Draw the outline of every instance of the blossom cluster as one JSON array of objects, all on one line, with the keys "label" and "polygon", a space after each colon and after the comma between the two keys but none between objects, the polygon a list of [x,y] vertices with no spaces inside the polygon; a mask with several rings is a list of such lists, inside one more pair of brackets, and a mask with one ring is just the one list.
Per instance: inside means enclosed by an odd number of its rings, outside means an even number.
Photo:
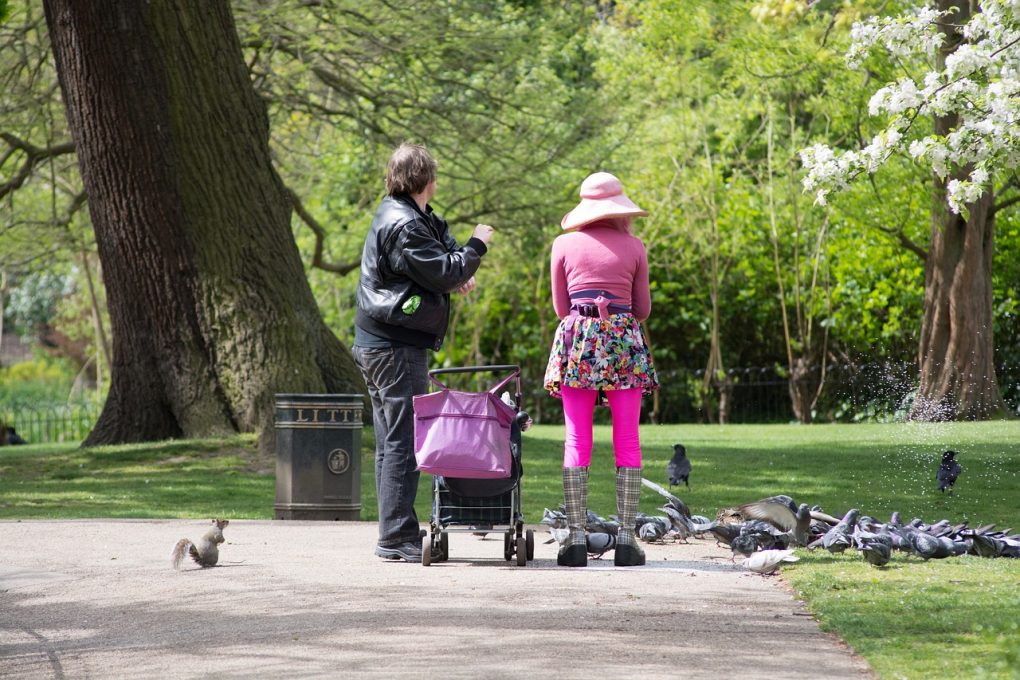
[{"label": "blossom cluster", "polygon": [[[818,204],[824,204],[829,192],[843,190],[856,175],[875,172],[894,152],[907,151],[914,159],[928,163],[939,177],[947,181],[947,200],[952,211],[959,212],[984,194],[994,173],[1015,168],[1020,160],[1020,0],[983,0],[981,8],[962,28],[964,42],[945,57],[943,68],[931,68],[919,80],[908,76],[875,91],[868,104],[871,116],[887,115],[887,126],[860,150],[839,151],[819,143],[800,152],[807,173],[803,181],[806,190],[814,193]],[[933,57],[946,39],[938,24],[953,23],[954,15],[925,6],[898,17],[872,18],[854,25],[846,61],[855,69],[872,50],[882,49],[895,58],[922,56]],[[951,130],[945,135],[934,134],[918,137],[910,134],[914,119],[923,114],[955,121]]]}]

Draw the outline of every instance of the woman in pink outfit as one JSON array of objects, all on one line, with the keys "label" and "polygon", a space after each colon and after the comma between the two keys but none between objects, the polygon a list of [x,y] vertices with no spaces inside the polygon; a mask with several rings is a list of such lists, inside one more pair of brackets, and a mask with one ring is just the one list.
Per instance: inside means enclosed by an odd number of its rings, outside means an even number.
[{"label": "woman in pink outfit", "polygon": [[551,269],[553,305],[561,320],[554,339],[543,383],[551,395],[562,398],[566,430],[563,472],[565,506],[570,532],[557,557],[560,566],[586,566],[587,556],[584,528],[587,508],[588,471],[592,449],[592,417],[599,394],[605,395],[611,409],[616,467],[617,512],[621,523],[614,558],[616,566],[644,565],[646,558],[635,537],[634,528],[641,483],[641,457],[639,423],[642,394],[658,388],[652,359],[639,325],[650,313],[647,255],[642,241],[631,233],[632,218],[648,214],[627,198],[617,177],[602,171],[588,176],[580,187],[581,202],[560,221],[565,232],[553,242]]}]

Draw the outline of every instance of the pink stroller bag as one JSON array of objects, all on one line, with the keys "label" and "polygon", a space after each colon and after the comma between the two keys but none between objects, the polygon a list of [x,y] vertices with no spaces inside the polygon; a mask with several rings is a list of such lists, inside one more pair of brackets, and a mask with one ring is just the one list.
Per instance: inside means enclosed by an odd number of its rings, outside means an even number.
[{"label": "pink stroller bag", "polygon": [[511,424],[516,414],[515,410],[499,399],[495,393],[517,376],[516,372],[486,392],[477,393],[452,390],[431,375],[431,381],[440,387],[439,391],[413,397],[415,453],[419,471],[446,477],[474,479],[488,479],[505,478],[511,476],[511,455],[510,438]]}]

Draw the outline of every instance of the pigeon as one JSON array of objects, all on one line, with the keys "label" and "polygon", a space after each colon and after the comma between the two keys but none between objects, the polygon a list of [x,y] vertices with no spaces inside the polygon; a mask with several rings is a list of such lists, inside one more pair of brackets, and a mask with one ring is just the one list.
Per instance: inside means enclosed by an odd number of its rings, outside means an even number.
[{"label": "pigeon", "polygon": [[569,528],[563,527],[550,526],[548,530],[551,536],[551,538],[544,542],[546,544],[550,544],[554,542],[562,546],[567,540],[569,536],[570,530]]},{"label": "pigeon", "polygon": [[734,538],[740,534],[740,525],[727,523],[718,523],[709,530],[716,539],[718,543],[725,543],[728,547]]},{"label": "pigeon", "polygon": [[568,525],[565,513],[561,511],[554,511],[544,507],[543,515],[541,523],[555,528],[564,528]]},{"label": "pigeon", "polygon": [[993,558],[1005,555],[1007,551],[1008,545],[1002,536],[997,535],[999,532],[992,533],[984,527],[979,527],[978,529],[970,530],[963,534],[971,539],[971,546],[970,553],[985,558]]},{"label": "pigeon", "polygon": [[666,505],[661,508],[670,520],[671,526],[671,530],[677,539],[683,542],[687,543],[687,538],[693,534],[691,521],[671,506]]},{"label": "pigeon", "polygon": [[926,560],[931,559],[941,559],[955,555],[955,547],[954,542],[950,539],[936,537],[926,532],[918,530],[915,530],[910,533],[909,540],[914,553]]},{"label": "pigeon", "polygon": [[598,532],[586,534],[587,554],[595,559],[600,559],[605,552],[615,549],[617,541],[617,536],[612,534]]},{"label": "pigeon", "polygon": [[741,532],[731,540],[730,547],[733,554],[732,559],[735,559],[737,554],[741,554],[745,557],[751,556],[761,546],[755,534],[745,528],[741,528]]},{"label": "pigeon", "polygon": [[852,543],[851,533],[853,528],[856,524],[860,511],[856,508],[851,508],[841,520],[821,537],[812,543],[809,547],[816,547],[820,544],[827,550],[832,553],[840,553],[845,551]]},{"label": "pigeon", "polygon": [[867,539],[863,539],[860,545],[861,552],[865,560],[870,564],[877,567],[885,566],[890,561],[891,555],[891,545],[878,540]]},{"label": "pigeon", "polygon": [[800,559],[794,555],[792,549],[785,550],[766,550],[752,554],[742,561],[742,565],[751,571],[762,574],[773,574],[782,562],[795,562]]},{"label": "pigeon", "polygon": [[675,509],[687,518],[691,518],[691,513],[685,502],[678,497],[674,495],[666,489],[648,479],[642,478],[642,484],[647,487],[655,491],[667,499],[667,504]]},{"label": "pigeon", "polygon": [[667,473],[670,486],[678,485],[682,482],[685,486],[689,488],[689,477],[691,470],[691,463],[687,456],[685,447],[678,443],[673,446],[674,454],[667,466]]},{"label": "pigeon", "polygon": [[755,502],[742,505],[738,509],[745,518],[765,521],[783,531],[790,533],[793,539],[798,545],[805,546],[809,543],[809,530],[811,522],[810,508],[805,503],[795,506],[792,499],[788,496],[774,496]]},{"label": "pigeon", "polygon": [[670,529],[670,524],[668,518],[650,517],[646,521],[637,526],[636,532],[639,538],[644,542],[651,543],[662,539]]},{"label": "pigeon", "polygon": [[0,439],[4,445],[23,445],[29,443],[19,435],[14,427],[10,426],[4,426],[2,432],[0,432]]},{"label": "pigeon", "polygon": [[586,523],[585,528],[588,533],[609,533],[615,536],[618,532],[620,525],[618,521],[601,517],[589,509],[586,514]]},{"label": "pigeon", "polygon": [[952,492],[952,488],[955,484],[962,470],[961,466],[955,459],[957,452],[950,450],[946,450],[942,455],[942,459],[936,475],[939,491],[944,493],[948,489]]}]

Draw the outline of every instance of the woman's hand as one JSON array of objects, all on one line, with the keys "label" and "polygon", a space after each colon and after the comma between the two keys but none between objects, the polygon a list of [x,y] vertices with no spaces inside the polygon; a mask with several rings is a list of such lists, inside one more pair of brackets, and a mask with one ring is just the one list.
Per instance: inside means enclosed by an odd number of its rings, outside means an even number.
[{"label": "woman's hand", "polygon": [[473,275],[471,278],[455,291],[460,294],[465,295],[475,289],[477,284]]}]

